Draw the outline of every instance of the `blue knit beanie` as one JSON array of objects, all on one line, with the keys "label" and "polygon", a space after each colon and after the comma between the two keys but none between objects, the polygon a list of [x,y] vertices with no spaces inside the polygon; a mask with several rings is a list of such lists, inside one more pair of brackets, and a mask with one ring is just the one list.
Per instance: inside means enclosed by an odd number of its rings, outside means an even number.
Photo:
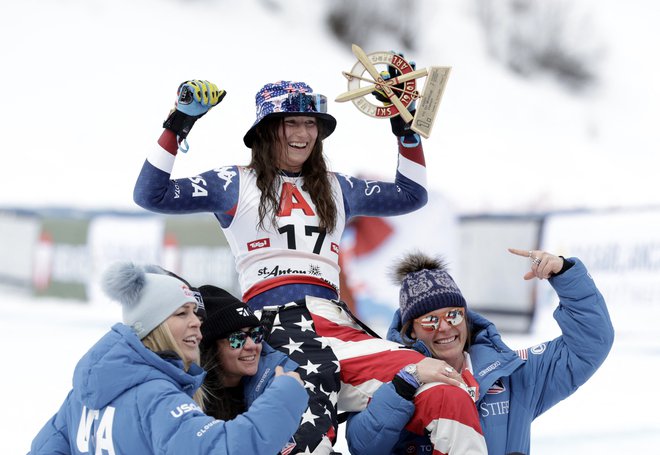
[{"label": "blue knit beanie", "polygon": [[442,260],[430,258],[422,253],[416,252],[408,255],[396,265],[393,271],[394,280],[400,285],[399,301],[402,325],[427,313],[444,308],[455,307],[466,308],[466,302],[459,288],[447,271],[447,266]]}]

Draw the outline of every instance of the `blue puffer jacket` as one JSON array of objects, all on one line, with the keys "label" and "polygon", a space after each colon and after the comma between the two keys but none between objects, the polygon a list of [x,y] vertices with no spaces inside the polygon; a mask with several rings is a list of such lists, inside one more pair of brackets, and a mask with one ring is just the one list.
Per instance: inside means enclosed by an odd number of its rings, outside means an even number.
[{"label": "blue puffer jacket", "polygon": [[275,367],[282,366],[285,371],[294,371],[300,366],[283,353],[274,349],[264,341],[262,344],[262,349],[257,372],[254,376],[247,376],[243,378],[246,407],[249,408],[256,399],[267,390],[275,377]]},{"label": "blue puffer jacket", "polygon": [[278,452],[295,432],[308,402],[308,394],[295,379],[285,376],[275,378],[260,398],[256,399],[247,412],[230,421],[215,420],[202,412],[191,398],[202,382],[206,373],[195,364],[185,373],[181,360],[167,360],[147,349],[128,326],[117,324],[80,359],[74,373],[73,387],[57,414],[45,425],[33,441],[30,454],[85,454],[94,453],[135,454],[223,454],[248,453],[271,455]]},{"label": "blue puffer jacket", "polygon": [[[571,394],[591,377],[608,355],[614,340],[614,332],[604,300],[583,264],[577,258],[569,258],[575,264],[563,274],[548,279],[561,300],[553,315],[563,334],[552,341],[545,342],[517,353],[504,344],[495,326],[477,313],[467,312],[471,325],[473,343],[469,350],[475,378],[479,384],[480,395],[477,405],[489,455],[503,455],[515,452],[530,454],[530,433],[532,421],[548,409]],[[347,438],[352,455],[397,453],[414,454],[431,453],[429,440],[392,426],[388,421],[406,422],[412,414],[411,407],[399,407],[395,404],[401,400],[391,386],[380,388],[365,411],[351,417],[347,429]],[[398,310],[388,333],[388,339],[400,342],[400,318]],[[429,357],[429,350],[418,341],[413,347]]]}]

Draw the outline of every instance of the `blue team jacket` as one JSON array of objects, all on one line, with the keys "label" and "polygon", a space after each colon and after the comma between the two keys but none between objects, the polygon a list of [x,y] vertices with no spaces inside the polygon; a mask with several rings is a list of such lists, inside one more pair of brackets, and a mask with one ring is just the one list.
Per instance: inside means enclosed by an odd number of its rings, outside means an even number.
[{"label": "blue team jacket", "polygon": [[167,360],[147,349],[128,326],[116,324],[80,360],[74,372],[73,387],[58,412],[46,424],[33,441],[30,454],[84,454],[89,453],[140,454],[226,454],[245,453],[271,455],[278,452],[297,430],[301,416],[307,406],[308,396],[304,388],[291,377],[283,376],[272,379],[272,384],[258,397],[253,397],[253,403],[247,412],[229,421],[216,420],[202,412],[191,398],[203,381],[205,372],[195,364],[185,373],[181,360]]},{"label": "blue team jacket", "polygon": [[[614,340],[614,332],[604,300],[581,261],[575,258],[569,258],[575,265],[563,273],[548,280],[561,299],[553,315],[563,334],[553,340],[542,343],[517,353],[504,344],[495,326],[479,314],[469,311],[473,343],[469,350],[475,377],[479,384],[480,396],[476,404],[490,455],[502,455],[514,452],[530,454],[530,431],[532,421],[548,409],[571,394],[591,377],[608,355]],[[352,455],[399,453],[412,454],[429,453],[430,441],[401,429],[412,415],[413,407],[403,402],[389,383],[381,387],[373,397],[366,411],[351,416],[348,423],[347,439]],[[400,342],[400,316],[397,310],[387,338]],[[426,355],[431,356],[423,343],[417,342],[413,347]]]}]

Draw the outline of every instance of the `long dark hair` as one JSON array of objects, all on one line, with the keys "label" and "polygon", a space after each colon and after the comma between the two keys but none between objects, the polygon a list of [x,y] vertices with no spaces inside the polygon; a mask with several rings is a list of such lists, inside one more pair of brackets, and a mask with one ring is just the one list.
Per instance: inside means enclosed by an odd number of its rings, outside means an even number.
[{"label": "long dark hair", "polygon": [[218,342],[216,341],[207,346],[202,346],[201,353],[201,363],[203,367],[207,372],[203,385],[204,391],[204,409],[206,414],[220,420],[230,420],[242,413],[246,411],[246,405],[241,388],[239,388],[240,394],[237,394],[236,388],[227,388],[224,383],[224,379],[223,368],[219,360],[218,351]]},{"label": "long dark hair", "polygon": [[[276,180],[279,176],[275,163],[277,163],[277,148],[282,130],[283,120],[282,116],[274,118],[266,118],[260,122],[255,131],[255,138],[252,145],[252,157],[249,167],[255,171],[257,176],[256,184],[260,191],[259,218],[257,226],[263,230],[265,220],[269,219],[273,226],[278,226],[277,219],[277,214],[279,210],[279,196],[276,192],[277,187]],[[323,122],[317,121],[318,136],[310,156],[303,165],[301,174],[304,178],[304,183],[302,189],[308,192],[316,208],[319,219],[319,227],[331,232],[335,229],[337,221],[337,211],[328,174],[328,170],[323,151],[322,138],[326,136]]]}]

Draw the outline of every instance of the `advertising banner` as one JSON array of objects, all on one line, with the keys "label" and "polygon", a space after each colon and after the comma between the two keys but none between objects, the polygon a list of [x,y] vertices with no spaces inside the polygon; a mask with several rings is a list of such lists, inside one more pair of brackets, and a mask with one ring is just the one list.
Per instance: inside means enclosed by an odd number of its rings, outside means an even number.
[{"label": "advertising banner", "polygon": [[210,284],[223,288],[238,298],[241,297],[233,255],[217,220],[213,216],[205,215],[175,216],[165,216],[163,245],[161,257],[161,265],[167,269],[179,274],[190,282],[194,286]]},{"label": "advertising banner", "polygon": [[406,215],[382,218],[368,217],[357,217],[347,226],[340,246],[341,284],[341,299],[348,303],[364,322],[381,335],[384,336],[399,302],[399,287],[391,281],[391,269],[403,255],[416,251],[421,251],[433,257],[440,256],[449,264],[450,274],[458,274],[459,263],[458,256],[459,221],[452,205],[441,194],[429,194],[429,203],[421,209]]},{"label": "advertising banner", "polygon": [[538,217],[520,216],[482,216],[478,217],[462,218],[460,226],[460,272],[457,281],[471,309],[477,311],[495,323],[502,332],[528,332],[531,326],[534,310],[534,291],[535,281],[524,281],[523,276],[529,269],[529,262],[508,252],[508,247],[528,250],[537,248],[542,219]]},{"label": "advertising banner", "polygon": [[87,242],[89,219],[85,217],[60,216],[46,216],[42,219],[40,233],[34,248],[33,265],[33,287],[35,295],[68,298],[86,300],[86,286],[89,275],[91,263]]},{"label": "advertising banner", "polygon": [[24,288],[31,288],[35,247],[40,231],[40,221],[38,217],[20,215],[9,212],[0,213],[0,282],[18,286]]},{"label": "advertising banner", "polygon": [[[606,300],[619,340],[629,338],[650,331],[657,332],[660,319],[660,210],[614,211],[551,216],[547,220],[542,240],[542,249],[567,257],[574,256],[579,258],[586,266]],[[539,304],[545,308],[546,319],[557,303],[557,298],[548,284],[539,288]]]}]

